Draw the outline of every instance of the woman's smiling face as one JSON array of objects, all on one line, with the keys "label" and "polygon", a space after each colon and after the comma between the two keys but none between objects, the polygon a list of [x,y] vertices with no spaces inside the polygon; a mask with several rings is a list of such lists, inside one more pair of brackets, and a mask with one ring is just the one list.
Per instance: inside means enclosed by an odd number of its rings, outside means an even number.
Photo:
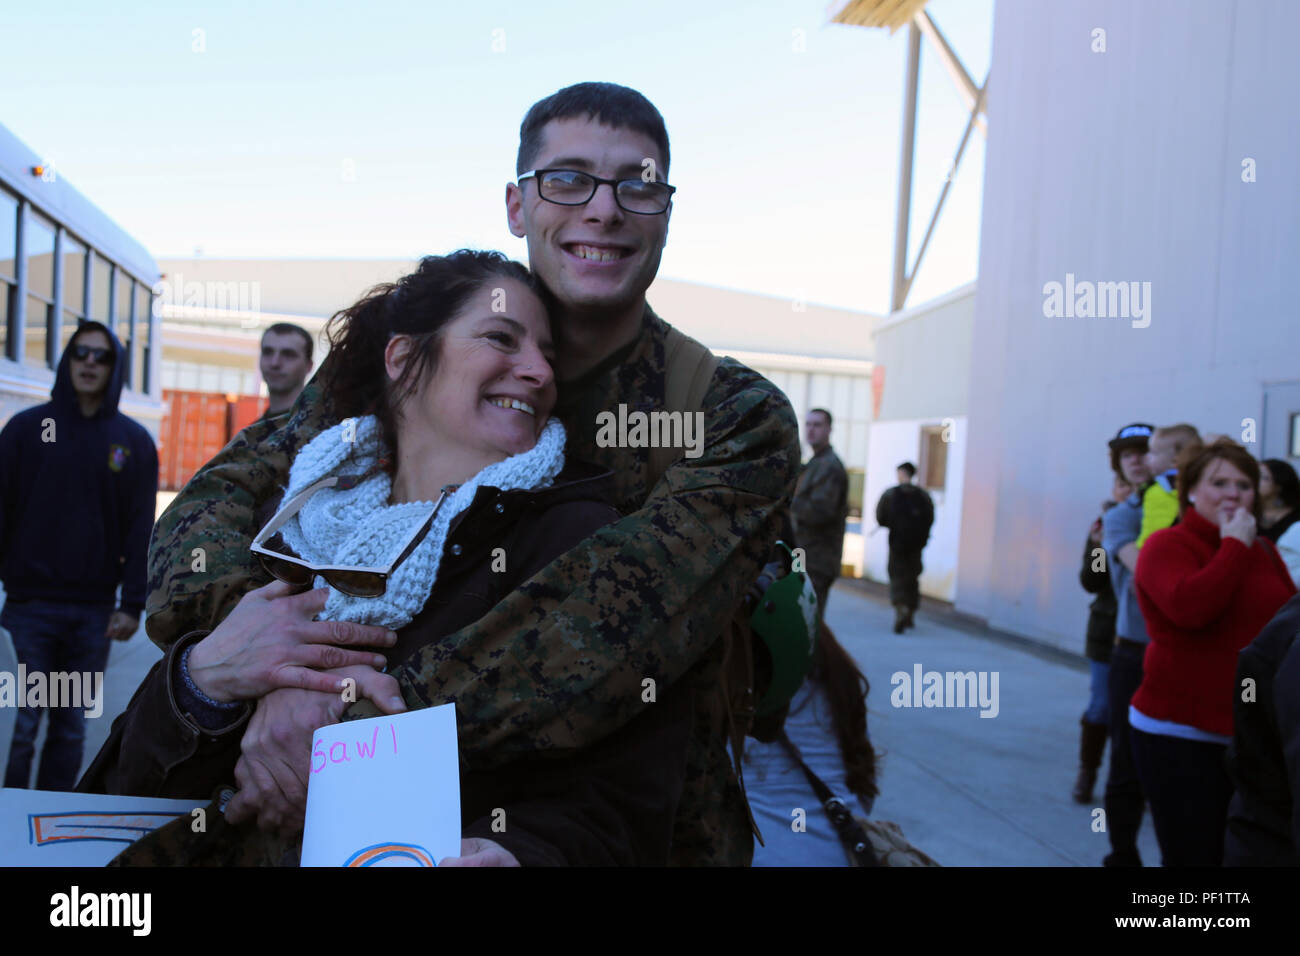
[{"label": "woman's smiling face", "polygon": [[1250,478],[1226,459],[1217,459],[1210,462],[1201,475],[1199,480],[1189,495],[1197,512],[1208,521],[1217,525],[1223,520],[1230,519],[1239,507],[1249,511],[1253,508],[1256,491]]},{"label": "woman's smiling face", "polygon": [[[516,280],[497,276],[476,290],[442,331],[436,370],[400,407],[399,428],[431,433],[440,446],[457,449],[488,462],[500,460],[532,449],[556,402],[556,387],[552,365],[554,354],[549,318],[538,295]],[[408,337],[398,335],[388,347],[388,367],[392,378],[407,354],[400,340]]]}]

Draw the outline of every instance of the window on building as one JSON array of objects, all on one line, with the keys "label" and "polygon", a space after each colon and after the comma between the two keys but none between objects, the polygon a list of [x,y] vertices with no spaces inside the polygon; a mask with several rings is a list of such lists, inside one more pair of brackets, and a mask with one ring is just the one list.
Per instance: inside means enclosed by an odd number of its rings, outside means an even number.
[{"label": "window on building", "polygon": [[112,264],[98,255],[94,256],[91,277],[91,311],[90,318],[110,326],[110,304],[112,268]]},{"label": "window on building", "polygon": [[152,384],[149,379],[149,372],[152,300],[151,289],[142,283],[135,283],[136,310],[130,346],[133,386],[142,393],[149,393]]},{"label": "window on building", "polygon": [[0,356],[8,356],[7,346],[11,339],[10,322],[14,312],[12,299],[17,277],[16,262],[18,211],[19,205],[17,199],[0,188]]},{"label": "window on building", "polygon": [[86,315],[86,247],[67,233],[64,233],[64,316],[72,316],[73,326]]},{"label": "window on building", "polygon": [[0,281],[0,357],[9,358],[7,349],[10,338],[9,331],[14,310],[13,305],[15,290],[13,286],[6,282]]},{"label": "window on building", "polygon": [[134,283],[130,275],[119,267],[115,269],[115,296],[116,300],[114,313],[115,323],[114,331],[125,345],[129,340],[131,335],[131,312]]},{"label": "window on building", "polygon": [[26,364],[43,367],[48,365],[45,350],[48,335],[48,327],[53,315],[53,306],[40,297],[29,295],[27,301],[24,335],[25,343],[23,360]]},{"label": "window on building", "polygon": [[56,229],[53,224],[29,209],[24,234],[24,247],[27,269],[27,304],[24,334],[24,361],[31,365],[47,366],[46,345],[53,316],[54,292],[54,264]]},{"label": "window on building", "polygon": [[945,427],[941,425],[922,426],[917,480],[922,487],[931,490],[944,490],[946,482],[948,444],[945,440]]}]

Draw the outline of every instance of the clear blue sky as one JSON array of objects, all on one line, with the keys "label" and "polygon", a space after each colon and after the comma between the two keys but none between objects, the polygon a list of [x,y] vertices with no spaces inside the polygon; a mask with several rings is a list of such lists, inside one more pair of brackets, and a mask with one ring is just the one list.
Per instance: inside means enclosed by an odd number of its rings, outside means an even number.
[{"label": "clear blue sky", "polygon": [[[67,0],[58,4],[6,3],[0,17],[5,61],[0,89],[0,121],[160,258],[171,256],[412,257],[469,244],[525,258],[525,246],[505,229],[503,186],[513,175],[519,121],[532,102],[570,83],[594,78],[622,83],[645,92],[665,116],[672,147],[670,181],[679,187],[661,275],[873,312],[888,310],[906,33],[831,25],[825,0],[715,4],[686,0],[634,5],[568,0],[557,4],[348,2],[182,2]],[[984,148],[975,134],[908,304],[939,294],[975,277]],[[938,60],[924,46],[912,243],[919,241],[967,116]],[[992,0],[932,0],[928,8],[979,84],[991,55]],[[806,51],[795,52],[795,30],[804,30]]]}]

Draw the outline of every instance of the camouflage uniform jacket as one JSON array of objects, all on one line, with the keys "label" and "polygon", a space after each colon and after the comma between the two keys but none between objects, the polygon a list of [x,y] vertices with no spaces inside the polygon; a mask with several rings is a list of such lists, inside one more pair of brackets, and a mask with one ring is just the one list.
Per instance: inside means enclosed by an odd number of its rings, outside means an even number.
[{"label": "camouflage uniform jacket", "polygon": [[[649,449],[597,446],[597,412],[661,408],[665,395],[664,338],[669,327],[646,306],[642,335],[578,380],[562,386],[557,411],[569,430],[568,456],[604,465],[615,472],[614,505],[624,516],[550,564],[476,621],[426,648],[394,671],[410,707],[456,702],[461,753],[474,769],[488,769],[539,749],[572,750],[595,744],[650,706],[647,679],[660,687],[685,680],[702,700],[715,683],[721,652],[718,636],[769,554],[794,485],[799,459],[796,419],[785,395],[761,375],[731,359],[722,359],[705,398],[705,437],[702,455],[677,461],[652,489],[645,487]],[[253,423],[198,472],[156,524],[151,549],[147,632],[163,648],[190,630],[215,628],[245,592],[269,581],[248,550],[260,505],[277,493],[299,448],[337,420],[313,379],[286,420]],[[747,865],[753,853],[746,812],[726,755],[724,735],[706,707],[699,707],[688,751],[686,778],[674,829],[673,863]],[[364,701],[351,705],[344,719],[375,716],[374,708]]]},{"label": "camouflage uniform jacket", "polygon": [[807,552],[807,568],[812,573],[834,578],[840,575],[847,506],[848,478],[840,457],[828,446],[809,460],[800,473],[791,507],[798,544]]}]

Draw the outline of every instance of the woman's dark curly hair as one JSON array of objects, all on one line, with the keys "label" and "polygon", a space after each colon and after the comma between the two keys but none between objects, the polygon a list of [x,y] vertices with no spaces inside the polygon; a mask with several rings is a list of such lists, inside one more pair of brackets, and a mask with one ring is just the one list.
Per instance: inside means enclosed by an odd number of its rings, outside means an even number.
[{"label": "woman's dark curly hair", "polygon": [[[385,442],[396,460],[396,408],[438,370],[443,330],[475,293],[494,280],[513,279],[537,293],[550,315],[554,299],[528,268],[498,252],[460,249],[448,255],[423,257],[416,270],[396,282],[374,286],[358,302],[332,316],[325,329],[330,345],[329,363],[323,370],[323,391],[339,419],[374,414],[380,422]],[[412,352],[397,381],[389,382],[383,354],[391,337],[400,334],[412,336]]]}]

